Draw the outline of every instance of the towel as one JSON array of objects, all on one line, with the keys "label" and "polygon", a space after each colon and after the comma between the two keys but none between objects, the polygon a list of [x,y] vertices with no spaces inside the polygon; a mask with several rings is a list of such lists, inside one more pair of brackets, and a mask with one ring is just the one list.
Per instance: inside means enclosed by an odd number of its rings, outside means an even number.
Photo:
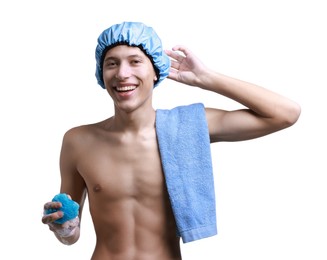
[{"label": "towel", "polygon": [[201,102],[189,105],[176,107],[170,110],[160,109],[156,110],[156,129],[159,148],[166,184],[173,212],[175,218],[178,236],[182,237],[183,244],[185,243],[212,236],[217,235],[215,193],[211,154],[210,141],[204,106]]}]

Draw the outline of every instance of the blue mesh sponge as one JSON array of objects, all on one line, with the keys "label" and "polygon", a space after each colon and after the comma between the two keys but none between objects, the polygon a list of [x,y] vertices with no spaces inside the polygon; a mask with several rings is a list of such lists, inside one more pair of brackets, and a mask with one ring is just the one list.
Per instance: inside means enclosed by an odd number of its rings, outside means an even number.
[{"label": "blue mesh sponge", "polygon": [[161,40],[153,29],[140,22],[122,22],[124,23],[114,25],[103,31],[98,38],[98,44],[95,51],[96,65],[96,71],[95,75],[98,83],[102,88],[105,88],[103,80],[102,66],[104,57],[107,50],[120,44],[125,44],[129,46],[138,46],[150,59],[155,69],[158,79],[154,84],[154,88],[164,79],[168,76],[171,63],[170,59],[163,49]]},{"label": "blue mesh sponge", "polygon": [[61,208],[57,209],[50,209],[46,210],[46,214],[50,214],[55,212],[59,210],[64,212],[62,213],[64,213],[63,217],[55,221],[54,222],[58,224],[62,224],[69,220],[73,219],[78,216],[79,210],[79,204],[76,202],[72,200],[64,193],[60,193],[60,194],[55,195],[53,199],[51,200],[54,202],[61,202],[62,206]]}]

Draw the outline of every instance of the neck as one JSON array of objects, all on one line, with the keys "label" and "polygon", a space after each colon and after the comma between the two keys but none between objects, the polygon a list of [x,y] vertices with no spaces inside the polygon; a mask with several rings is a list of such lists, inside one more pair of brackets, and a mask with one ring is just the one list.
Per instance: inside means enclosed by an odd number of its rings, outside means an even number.
[{"label": "neck", "polygon": [[153,128],[155,124],[155,121],[156,113],[153,107],[152,106],[145,109],[133,111],[131,112],[127,112],[117,109],[115,109],[115,114],[113,118],[112,126],[118,130],[123,131],[130,131],[137,132],[147,128]]}]

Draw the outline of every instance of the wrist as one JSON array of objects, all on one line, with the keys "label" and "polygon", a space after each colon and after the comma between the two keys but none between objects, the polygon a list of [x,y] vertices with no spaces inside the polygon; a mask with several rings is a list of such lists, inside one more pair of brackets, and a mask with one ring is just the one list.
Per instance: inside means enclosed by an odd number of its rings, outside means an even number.
[{"label": "wrist", "polygon": [[79,217],[74,218],[74,219],[67,221],[61,225],[55,224],[50,225],[52,226],[51,229],[55,234],[57,236],[63,238],[72,237],[79,228]]},{"label": "wrist", "polygon": [[73,227],[75,228],[63,228],[52,231],[55,233],[56,237],[57,236],[61,238],[67,238],[73,236],[77,230],[78,227]]}]

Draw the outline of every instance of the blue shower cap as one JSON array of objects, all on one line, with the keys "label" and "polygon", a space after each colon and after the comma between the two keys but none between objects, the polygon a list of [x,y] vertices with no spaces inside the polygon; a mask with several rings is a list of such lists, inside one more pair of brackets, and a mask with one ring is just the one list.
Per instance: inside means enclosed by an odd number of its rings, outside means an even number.
[{"label": "blue shower cap", "polygon": [[102,68],[104,56],[109,49],[118,45],[123,44],[139,47],[150,59],[153,65],[158,79],[154,84],[154,88],[164,79],[168,76],[170,68],[170,59],[164,51],[163,49],[161,40],[153,29],[140,22],[122,22],[124,23],[114,25],[103,31],[98,38],[98,44],[95,51],[96,65],[96,76],[98,84],[103,88],[105,88],[103,80],[103,73]]}]

